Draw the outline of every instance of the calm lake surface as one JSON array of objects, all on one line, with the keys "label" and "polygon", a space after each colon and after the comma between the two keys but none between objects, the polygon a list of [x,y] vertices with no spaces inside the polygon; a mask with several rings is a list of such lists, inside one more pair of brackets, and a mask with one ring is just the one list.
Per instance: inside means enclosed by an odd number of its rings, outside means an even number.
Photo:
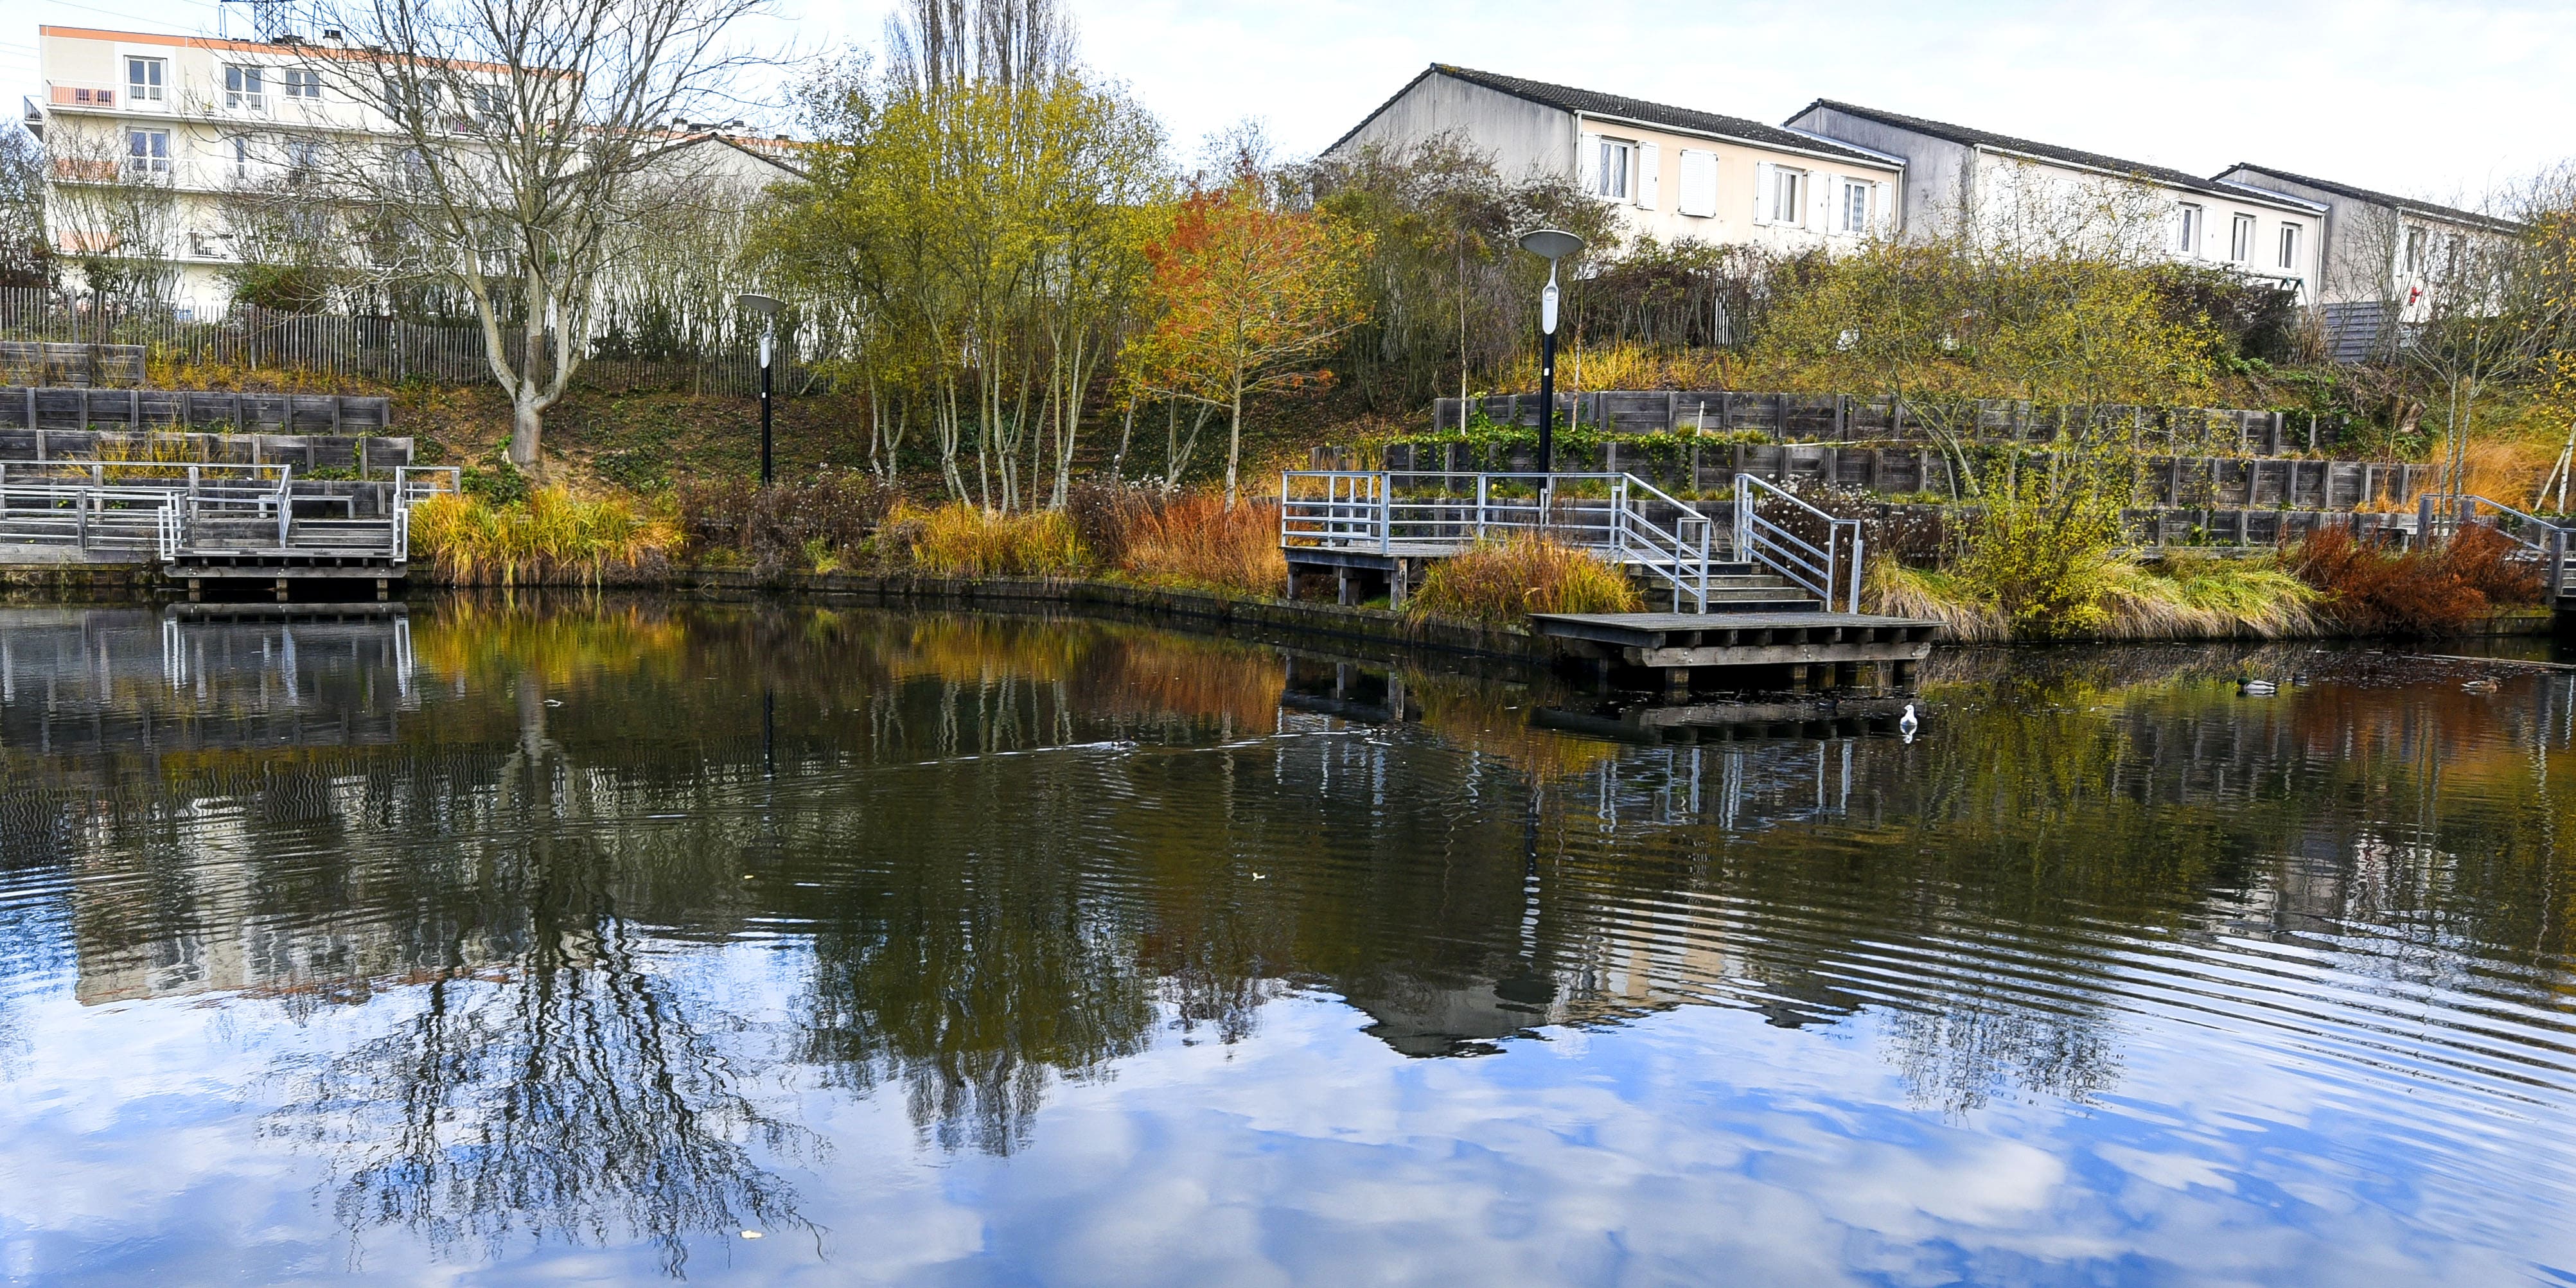
[{"label": "calm lake surface", "polygon": [[[649,607],[611,601],[422,603],[400,620],[214,623],[136,610],[0,609],[0,1279],[12,1283],[1008,1283],[2487,1284],[2576,1282],[2576,674],[2480,667],[2361,649],[2187,649],[1941,655],[1910,742],[1879,705],[1619,711],[1547,687],[1401,670],[1109,623],[922,613]],[[2276,697],[2239,697],[2245,667],[2283,678]]]}]

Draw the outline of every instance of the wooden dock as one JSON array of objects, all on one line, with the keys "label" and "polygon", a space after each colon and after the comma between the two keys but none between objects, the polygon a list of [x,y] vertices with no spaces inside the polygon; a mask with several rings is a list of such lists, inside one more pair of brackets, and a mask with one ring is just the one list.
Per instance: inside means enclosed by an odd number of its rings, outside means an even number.
[{"label": "wooden dock", "polygon": [[1763,668],[1777,670],[1776,680],[1790,688],[1911,687],[1918,662],[1928,656],[1941,623],[1929,620],[1810,610],[1801,612],[1748,612],[1531,615],[1532,631],[1556,643],[1560,657],[1590,663],[1604,680],[1614,671],[1655,673],[1667,692],[1687,692],[1699,671]]}]

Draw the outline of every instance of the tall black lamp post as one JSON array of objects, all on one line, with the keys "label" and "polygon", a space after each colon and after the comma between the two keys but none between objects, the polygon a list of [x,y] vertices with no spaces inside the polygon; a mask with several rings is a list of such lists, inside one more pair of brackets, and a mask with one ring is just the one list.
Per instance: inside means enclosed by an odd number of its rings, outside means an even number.
[{"label": "tall black lamp post", "polygon": [[783,307],[783,303],[774,297],[753,293],[744,293],[737,296],[738,304],[762,317],[764,326],[759,351],[760,381],[759,396],[761,425],[760,446],[760,483],[764,488],[771,485],[774,479],[772,451],[772,355],[774,340],[775,317]]},{"label": "tall black lamp post", "polygon": [[1555,341],[1560,293],[1557,278],[1558,260],[1582,251],[1585,243],[1578,235],[1559,230],[1540,229],[1529,233],[1519,241],[1522,248],[1547,260],[1550,266],[1549,278],[1541,298],[1542,347],[1540,377],[1539,470],[1543,475],[1553,473],[1554,365]]}]

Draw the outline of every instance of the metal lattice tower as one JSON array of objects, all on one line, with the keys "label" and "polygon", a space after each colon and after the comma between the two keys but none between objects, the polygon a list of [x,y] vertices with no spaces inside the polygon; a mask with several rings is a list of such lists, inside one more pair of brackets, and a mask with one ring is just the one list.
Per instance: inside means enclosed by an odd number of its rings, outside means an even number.
[{"label": "metal lattice tower", "polygon": [[218,0],[227,14],[234,5],[248,10],[257,38],[263,41],[272,41],[289,32],[288,0]]}]

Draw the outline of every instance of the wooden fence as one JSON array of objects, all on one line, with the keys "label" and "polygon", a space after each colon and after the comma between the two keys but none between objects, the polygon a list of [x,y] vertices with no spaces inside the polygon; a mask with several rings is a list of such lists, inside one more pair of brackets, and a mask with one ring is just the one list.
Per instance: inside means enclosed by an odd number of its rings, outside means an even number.
[{"label": "wooden fence", "polygon": [[51,388],[0,386],[0,428],[82,430],[105,427],[136,431],[164,429],[186,431],[219,426],[235,432],[270,430],[289,433],[376,433],[390,428],[390,401],[383,397],[78,387]]},{"label": "wooden fence", "polygon": [[[1801,444],[1714,444],[1651,448],[1614,440],[1558,452],[1558,471],[1631,473],[1669,491],[1705,494],[1727,491],[1739,472],[1786,485],[1822,485],[1894,496],[1925,494],[1945,496],[1952,492],[1951,461],[1938,449]],[[2159,506],[2280,508],[2349,511],[2404,505],[2436,481],[2439,467],[2430,464],[2227,456],[2157,456],[2141,460],[2141,500]],[[1394,471],[1448,472],[1535,471],[1535,450],[1527,443],[1460,440],[1440,443],[1398,442],[1385,445],[1379,467]],[[1311,467],[1323,469],[1365,468],[1351,451],[1318,447]]]},{"label": "wooden fence", "polygon": [[[0,344],[18,343],[23,370],[0,348],[0,362],[10,380],[105,385],[143,383],[147,362],[269,370],[395,383],[414,379],[453,385],[495,384],[480,325],[332,314],[287,314],[242,304],[219,320],[200,321],[167,307],[121,307],[34,288],[0,288]],[[614,392],[645,389],[747,393],[759,385],[755,337],[694,355],[639,357],[598,348],[573,376],[577,386]],[[775,383],[782,395],[809,391],[820,377],[798,362],[795,336],[783,335]],[[514,328],[504,328],[504,353],[524,371],[525,337]]]},{"label": "wooden fence", "polygon": [[[1836,442],[1927,441],[1930,437],[1919,412],[1891,397],[1708,390],[1594,391],[1557,396],[1560,429],[1631,435],[1758,432],[1783,441]],[[2341,425],[2331,418],[2309,418],[2294,428],[2280,411],[2124,406],[2052,408],[2024,401],[1975,400],[1951,431],[1979,440],[2047,442],[2069,424],[2105,426],[2141,450],[2278,456],[2284,452],[2328,450],[2339,440]],[[1490,423],[1537,428],[1539,399],[1533,394],[1435,400],[1433,432],[1459,432],[1466,416],[1479,411]]]}]

